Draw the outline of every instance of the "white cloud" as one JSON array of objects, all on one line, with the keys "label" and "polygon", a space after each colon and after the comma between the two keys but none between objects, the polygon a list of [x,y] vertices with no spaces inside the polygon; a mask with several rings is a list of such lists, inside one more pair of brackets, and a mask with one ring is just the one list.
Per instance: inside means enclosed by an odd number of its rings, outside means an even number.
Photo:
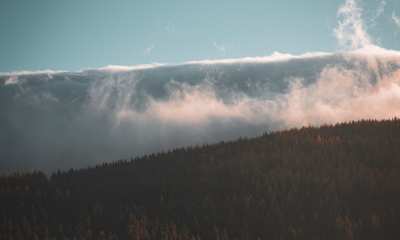
[{"label": "white cloud", "polygon": [[155,63],[148,64],[144,64],[132,66],[125,66],[113,65],[109,65],[105,67],[99,68],[96,69],[98,70],[102,70],[110,72],[119,72],[130,71],[146,69],[159,67],[162,66],[166,66],[166,64],[154,62]]},{"label": "white cloud", "polygon": [[286,61],[292,59],[310,58],[313,57],[321,57],[325,56],[332,55],[332,53],[319,52],[311,53],[307,53],[300,55],[283,54],[278,52],[274,52],[273,54],[269,56],[259,57],[249,57],[234,59],[228,59],[210,60],[194,61],[183,63],[186,64],[201,64],[205,65],[220,64],[244,63],[260,63],[277,62]]},{"label": "white cloud", "polygon": [[11,76],[5,81],[5,85],[14,84],[18,83],[18,78],[15,76]]},{"label": "white cloud", "polygon": [[162,22],[162,18],[160,18],[156,21],[156,25],[159,26]]},{"label": "white cloud", "polygon": [[400,20],[396,15],[394,11],[392,14],[392,18],[394,22],[395,22],[399,29],[400,27]]},{"label": "white cloud", "polygon": [[26,71],[12,72],[8,72],[10,73],[4,72],[0,73],[0,76],[4,76],[11,75],[15,76],[24,75],[29,75],[42,74],[46,74],[50,76],[51,75],[61,73],[67,73],[67,71],[56,71],[48,70],[45,70],[41,71]]},{"label": "white cloud", "polygon": [[358,49],[371,44],[370,36],[367,33],[366,28],[363,21],[361,13],[363,9],[358,6],[358,0],[346,0],[346,2],[340,6],[338,12],[338,16],[342,16],[344,18],[340,21],[338,21],[338,27],[334,30],[334,34],[337,38],[339,40],[339,44],[345,49]]},{"label": "white cloud", "polygon": [[0,73],[0,78],[3,77],[6,79],[4,83],[6,85],[10,85],[17,84],[25,82],[24,76],[43,76],[40,78],[38,78],[42,81],[46,81],[53,78],[54,75],[58,74],[69,73],[66,71],[59,71],[46,70],[42,71],[25,71],[6,73]]},{"label": "white cloud", "polygon": [[157,24],[155,25],[161,29],[163,29],[170,32],[175,32],[177,31],[176,24],[171,22],[164,23],[167,21],[163,21],[163,18],[159,18],[155,23]]},{"label": "white cloud", "polygon": [[152,44],[151,46],[147,48],[142,52],[146,54],[150,53],[151,50],[155,48],[154,44],[153,46]]},{"label": "white cloud", "polygon": [[[324,70],[315,84],[305,87],[301,83],[302,79],[293,82],[290,92],[282,97],[283,108],[279,115],[291,126],[300,126],[310,124],[319,124],[324,122],[333,123],[346,121],[356,119],[377,119],[390,118],[400,114],[400,80],[399,82],[400,71],[393,72],[391,76],[384,77],[374,85],[370,83],[369,74],[364,72],[360,69],[346,70],[327,66]],[[376,56],[381,61],[386,61],[384,57]]]},{"label": "white cloud", "polygon": [[382,1],[378,8],[374,14],[371,20],[372,21],[372,25],[375,25],[376,24],[375,21],[382,13],[384,10],[386,3],[385,1]]},{"label": "white cloud", "polygon": [[176,30],[176,28],[174,24],[170,22],[168,22],[167,27],[166,25],[165,30],[172,32],[175,32]]},{"label": "white cloud", "polygon": [[[272,93],[267,89],[261,89],[265,95],[257,98],[251,98],[240,92],[232,91],[228,97],[233,100],[228,105],[218,96],[213,82],[205,80],[202,84],[192,85],[185,83],[172,82],[164,87],[169,94],[168,101],[161,101],[150,98],[147,110],[141,113],[136,111],[125,104],[115,112],[120,121],[133,121],[137,124],[144,124],[152,119],[156,119],[164,124],[177,124],[181,126],[196,124],[195,125],[206,127],[214,119],[228,124],[233,119],[239,119],[245,123],[260,124],[267,124],[271,122],[282,122],[288,127],[299,127],[309,124],[316,125],[324,123],[333,123],[364,118],[378,119],[387,118],[400,115],[400,69],[379,80],[376,85],[370,84],[370,73],[364,71],[362,66],[357,66],[357,60],[354,60],[356,67],[348,70],[328,65],[319,75],[315,83],[308,85],[303,85],[304,79],[294,77],[287,79],[290,87],[288,92],[277,94],[276,99],[271,99],[266,96]],[[393,55],[388,52],[381,55],[373,55],[372,62],[367,61],[372,70],[376,61],[385,63],[399,59],[399,53]],[[350,58],[360,59],[362,61],[371,57],[360,52],[345,53]]]},{"label": "white cloud", "polygon": [[233,49],[234,47],[234,45],[233,44],[225,45],[224,44],[220,46],[218,45],[217,45],[216,41],[214,41],[214,45],[219,51],[224,52],[228,49]]},{"label": "white cloud", "polygon": [[[285,54],[277,52],[275,52],[268,56],[256,57],[234,58],[230,58],[216,60],[212,60],[190,61],[174,65],[176,66],[190,64],[200,64],[204,65],[221,64],[244,63],[261,63],[276,62],[287,61],[291,59],[300,59],[316,57],[320,57],[329,56],[334,53],[320,52],[310,52],[300,55]],[[150,64],[144,64],[131,66],[109,65],[105,67],[97,68],[92,68],[82,69],[76,73],[81,73],[90,70],[96,70],[112,72],[122,72],[154,68],[165,66],[175,66],[164,63],[154,62]],[[0,77],[3,76],[7,76],[6,84],[17,83],[19,80],[15,77],[27,75],[46,74],[50,80],[53,75],[57,74],[68,73],[67,71],[55,71],[47,70],[45,71],[37,71],[31,72],[27,71],[4,73],[0,73]],[[374,50],[378,53],[382,53],[384,51],[390,51],[375,47],[379,50]],[[142,52],[150,51],[155,47],[152,46]],[[372,51],[374,49],[363,49],[364,52]],[[226,48],[227,47],[223,45]]]},{"label": "white cloud", "polygon": [[378,8],[377,12],[377,16],[379,16],[384,10],[384,8],[386,4],[385,0],[384,2],[383,0]]}]

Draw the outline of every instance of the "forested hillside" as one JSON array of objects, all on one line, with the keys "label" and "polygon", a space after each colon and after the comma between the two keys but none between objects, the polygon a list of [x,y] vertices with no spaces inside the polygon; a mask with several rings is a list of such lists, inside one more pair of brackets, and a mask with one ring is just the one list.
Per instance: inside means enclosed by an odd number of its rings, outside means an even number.
[{"label": "forested hillside", "polygon": [[61,171],[51,174],[49,180],[42,171],[17,173],[2,176],[0,182],[0,239],[129,239],[211,239],[215,240],[242,239],[399,239],[400,232],[400,120],[396,119],[379,121],[367,120],[316,127],[312,126],[269,133],[255,138],[240,138],[234,141],[179,148],[129,160],[123,160],[78,170]]}]

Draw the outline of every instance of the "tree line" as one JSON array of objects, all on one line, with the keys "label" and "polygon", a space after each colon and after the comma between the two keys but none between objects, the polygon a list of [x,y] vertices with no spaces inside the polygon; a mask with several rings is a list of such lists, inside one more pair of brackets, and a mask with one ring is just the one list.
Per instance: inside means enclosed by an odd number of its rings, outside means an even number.
[{"label": "tree line", "polygon": [[204,239],[223,240],[232,239],[397,239],[400,233],[400,120],[395,118],[387,120],[361,120],[317,127],[311,126],[267,133],[255,138],[241,138],[231,141],[172,149],[128,160],[122,160],[85,168],[53,172],[49,178],[41,171],[15,173],[2,176],[0,180],[0,239],[111,239],[132,239],[195,240]]}]

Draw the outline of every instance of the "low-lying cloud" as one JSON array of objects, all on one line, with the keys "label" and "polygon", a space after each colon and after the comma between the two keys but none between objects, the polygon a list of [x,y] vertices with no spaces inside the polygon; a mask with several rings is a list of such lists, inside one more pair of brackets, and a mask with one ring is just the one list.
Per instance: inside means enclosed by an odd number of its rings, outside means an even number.
[{"label": "low-lying cloud", "polygon": [[178,147],[233,139],[243,136],[251,137],[269,131],[301,126],[310,124],[315,125],[367,118],[379,119],[400,116],[400,52],[371,46],[351,52],[325,53],[311,53],[300,56],[285,55],[276,53],[268,57],[196,62],[173,66],[157,64],[128,67],[110,66],[98,69],[90,69],[77,72],[54,72],[50,71],[1,74],[0,79],[0,168],[3,173],[37,169],[52,170],[86,166]]}]

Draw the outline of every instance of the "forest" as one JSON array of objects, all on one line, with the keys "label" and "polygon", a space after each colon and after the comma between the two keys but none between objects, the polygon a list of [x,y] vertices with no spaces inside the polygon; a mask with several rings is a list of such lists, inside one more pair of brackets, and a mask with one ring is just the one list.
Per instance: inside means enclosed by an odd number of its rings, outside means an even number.
[{"label": "forest", "polygon": [[261,136],[250,138],[243,137],[235,140],[178,148],[129,159],[106,163],[81,169],[59,170],[48,175],[42,171],[24,172],[3,175],[0,180],[0,239],[16,240],[29,239],[91,240],[142,239],[182,240],[273,239],[283,240],[324,239],[398,239],[400,235],[400,119],[395,118],[386,120],[363,120],[340,123],[333,125],[310,126],[266,133]]}]

